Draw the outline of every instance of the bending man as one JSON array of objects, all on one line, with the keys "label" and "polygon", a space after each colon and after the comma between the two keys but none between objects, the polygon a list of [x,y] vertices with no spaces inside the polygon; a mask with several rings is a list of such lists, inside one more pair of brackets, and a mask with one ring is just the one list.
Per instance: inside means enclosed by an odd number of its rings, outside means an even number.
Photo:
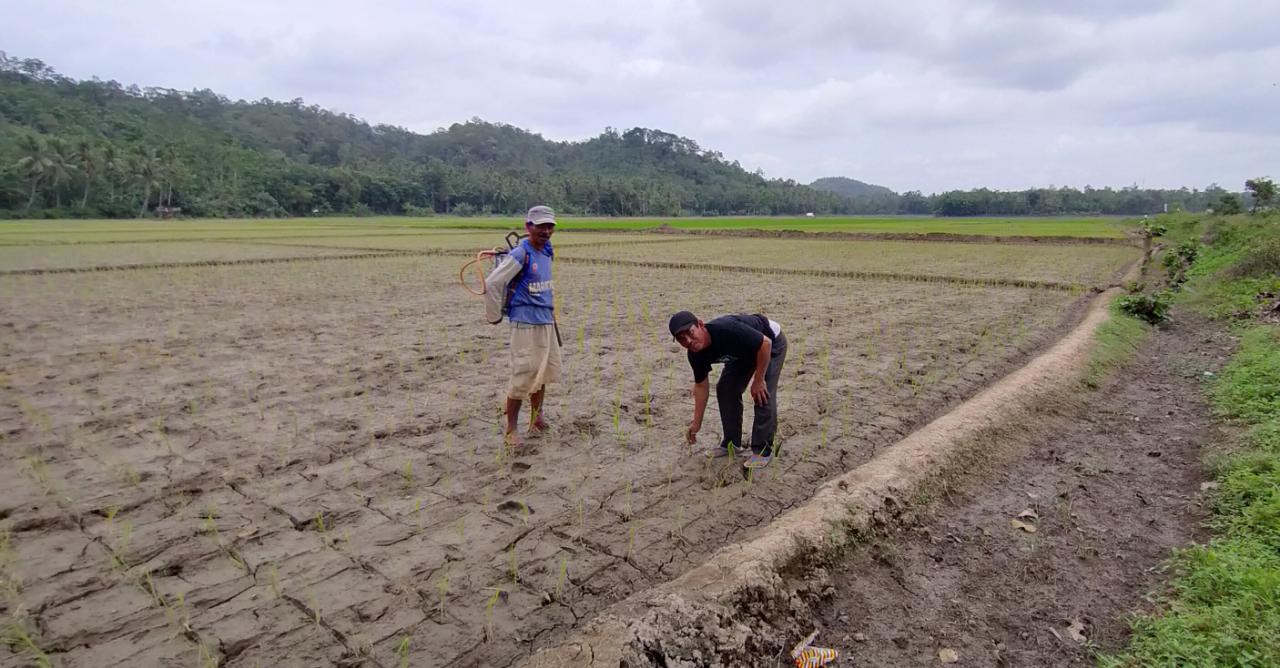
[{"label": "bending man", "polygon": [[[746,467],[755,468],[766,466],[773,458],[777,423],[777,384],[786,357],[787,343],[779,324],[759,314],[722,316],[705,323],[689,311],[681,311],[670,317],[669,328],[672,335],[688,352],[688,360],[693,372],[694,415],[686,434],[687,443],[695,444],[709,396],[709,374],[713,364],[725,363],[716,390],[723,430],[722,442],[707,452],[712,457],[751,454]],[[755,406],[751,443],[744,449],[742,442],[742,393],[749,387]]]}]

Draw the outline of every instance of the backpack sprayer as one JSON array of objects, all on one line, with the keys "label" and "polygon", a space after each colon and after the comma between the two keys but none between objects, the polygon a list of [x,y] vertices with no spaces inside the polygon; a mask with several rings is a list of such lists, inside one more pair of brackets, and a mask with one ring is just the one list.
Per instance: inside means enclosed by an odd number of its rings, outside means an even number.
[{"label": "backpack sprayer", "polygon": [[[502,261],[527,235],[512,230],[504,237],[508,247],[504,249],[497,247],[479,250],[473,259],[467,262],[459,269],[459,281],[463,288],[472,294],[478,296],[484,296],[487,292],[486,277],[488,272],[492,272]],[[469,268],[474,265],[479,287],[478,291],[466,283],[466,274]],[[520,277],[528,266],[522,268],[520,273],[509,284],[505,302],[509,302]],[[558,345],[563,345],[558,327],[558,323],[555,319],[553,310],[553,325],[556,335]],[[484,264],[488,263],[487,272]]]}]

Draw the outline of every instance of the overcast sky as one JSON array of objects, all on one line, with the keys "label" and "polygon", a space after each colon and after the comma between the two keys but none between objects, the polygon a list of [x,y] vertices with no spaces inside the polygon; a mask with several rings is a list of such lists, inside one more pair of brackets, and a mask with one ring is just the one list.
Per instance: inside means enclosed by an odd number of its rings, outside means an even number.
[{"label": "overcast sky", "polygon": [[0,49],[15,57],[40,58],[65,75],[181,89],[209,88],[233,98],[301,99],[339,111],[425,133],[473,117],[515,125],[557,140],[589,139],[607,127],[643,126],[680,134],[766,175],[808,182],[823,176],[846,176],[904,191],[1049,186],[1242,187],[1246,177],[1280,175],[1280,1],[1063,0],[758,2],[754,0],[617,3],[593,2],[339,2],[327,0],[103,1],[0,0]]}]

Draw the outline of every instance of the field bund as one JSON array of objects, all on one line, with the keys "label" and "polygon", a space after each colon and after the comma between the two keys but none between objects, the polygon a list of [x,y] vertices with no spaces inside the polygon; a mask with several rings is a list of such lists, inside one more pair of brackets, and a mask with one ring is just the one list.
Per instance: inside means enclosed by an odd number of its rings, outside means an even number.
[{"label": "field bund", "polygon": [[788,609],[786,579],[804,579],[804,567],[813,567],[850,537],[871,529],[878,513],[893,515],[982,435],[1036,410],[1038,402],[1081,381],[1096,330],[1109,318],[1107,307],[1121,290],[1111,289],[1094,298],[1082,322],[1051,348],[1024,366],[858,467],[823,484],[808,502],[780,517],[752,539],[724,547],[699,566],[672,581],[637,594],[609,608],[564,644],[538,652],[520,665],[524,668],[548,668],[565,665],[610,667],[650,665],[650,659],[663,648],[706,643],[712,648],[707,661],[718,666],[716,654],[732,655],[746,651],[753,630],[741,624],[742,610]]}]

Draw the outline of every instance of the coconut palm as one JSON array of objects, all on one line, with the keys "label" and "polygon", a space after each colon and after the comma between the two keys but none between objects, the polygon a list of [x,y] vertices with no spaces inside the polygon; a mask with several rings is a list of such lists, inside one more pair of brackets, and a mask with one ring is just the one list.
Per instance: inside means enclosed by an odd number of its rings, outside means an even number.
[{"label": "coconut palm", "polygon": [[72,157],[84,177],[84,188],[80,208],[84,209],[87,205],[91,185],[101,166],[101,162],[92,144],[86,140],[81,140],[77,145]]},{"label": "coconut palm", "polygon": [[52,138],[48,144],[48,155],[49,161],[48,180],[53,189],[55,196],[55,206],[61,208],[61,186],[71,180],[73,174],[77,169],[72,157],[72,151],[65,141],[58,138]]},{"label": "coconut palm", "polygon": [[101,165],[103,171],[107,176],[110,189],[110,198],[114,201],[116,194],[116,185],[118,177],[127,171],[127,166],[126,161],[120,155],[113,144],[108,143],[103,147]]},{"label": "coconut palm", "polygon": [[172,200],[172,194],[174,182],[179,178],[182,166],[177,156],[176,149],[173,145],[168,145],[159,156],[161,169],[165,184],[164,206],[171,206]]},{"label": "coconut palm", "polygon": [[143,217],[146,213],[149,204],[152,188],[159,190],[161,179],[161,163],[154,149],[140,146],[132,157],[131,166],[134,177],[144,188],[141,208],[138,217]]},{"label": "coconut palm", "polygon": [[35,201],[40,183],[47,179],[52,168],[52,161],[48,147],[44,141],[38,137],[27,135],[20,142],[22,157],[16,162],[16,167],[24,173],[30,184],[30,195],[23,212],[30,210]]}]

